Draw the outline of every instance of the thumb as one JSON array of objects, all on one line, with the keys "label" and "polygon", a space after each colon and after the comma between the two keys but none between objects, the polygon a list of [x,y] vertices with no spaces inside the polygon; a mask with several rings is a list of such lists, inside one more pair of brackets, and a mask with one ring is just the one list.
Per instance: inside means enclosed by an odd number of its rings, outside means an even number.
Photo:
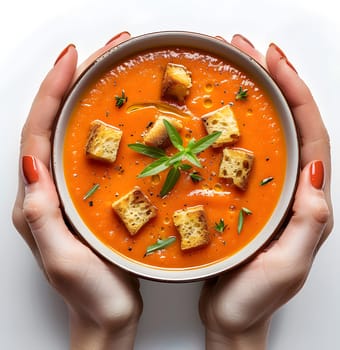
[{"label": "thumb", "polygon": [[63,255],[76,244],[78,245],[79,241],[75,239],[68,229],[64,221],[60,208],[59,199],[55,187],[48,170],[43,162],[32,156],[23,156],[22,161],[22,168],[25,185],[25,195],[23,203],[23,213],[38,248],[43,262],[49,257]]}]

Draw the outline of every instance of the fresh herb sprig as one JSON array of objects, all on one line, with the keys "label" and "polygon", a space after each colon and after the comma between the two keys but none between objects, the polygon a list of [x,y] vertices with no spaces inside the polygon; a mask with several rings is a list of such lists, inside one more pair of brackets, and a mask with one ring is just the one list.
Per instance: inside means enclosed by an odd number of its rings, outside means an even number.
[{"label": "fresh herb sprig", "polygon": [[221,233],[224,232],[224,231],[227,226],[225,223],[223,218],[222,217],[218,223],[215,223],[215,229],[216,231]]},{"label": "fresh herb sprig", "polygon": [[243,207],[240,210],[238,218],[238,225],[237,230],[238,234],[240,234],[243,228],[244,222],[244,214],[249,215],[253,214],[252,213],[252,211],[247,208]]},{"label": "fresh herb sprig", "polygon": [[[203,168],[197,156],[201,152],[210,147],[221,134],[221,132],[216,132],[206,136],[198,140],[192,139],[189,141],[186,147],[183,145],[183,141],[180,135],[174,126],[169,121],[163,120],[167,133],[172,144],[178,151],[178,152],[171,156],[168,156],[163,149],[152,147],[139,143],[129,144],[128,147],[137,152],[152,158],[156,158],[156,160],[143,169],[137,178],[142,178],[155,175],[170,168],[160,193],[161,197],[163,197],[170,192],[177,182],[180,177],[180,170],[186,171],[193,166],[200,168]],[[182,162],[187,161],[193,165]]]},{"label": "fresh herb sprig", "polygon": [[124,89],[123,89],[120,96],[118,95],[115,96],[116,103],[115,104],[116,107],[121,108],[128,100],[128,98],[125,93]]},{"label": "fresh herb sprig", "polygon": [[176,237],[174,236],[170,236],[170,237],[163,239],[157,239],[157,242],[147,247],[146,251],[144,255],[145,256],[146,256],[156,251],[163,249],[167,247],[176,241]]},{"label": "fresh herb sprig", "polygon": [[248,89],[243,89],[241,85],[237,93],[236,94],[236,100],[246,100],[248,96]]}]

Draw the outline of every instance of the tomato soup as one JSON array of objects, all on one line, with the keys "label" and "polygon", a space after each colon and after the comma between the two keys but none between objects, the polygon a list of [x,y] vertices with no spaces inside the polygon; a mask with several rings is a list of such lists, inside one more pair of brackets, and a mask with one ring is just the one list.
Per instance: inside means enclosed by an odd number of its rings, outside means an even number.
[{"label": "tomato soup", "polygon": [[[165,48],[141,53],[122,62],[100,77],[89,86],[77,103],[72,113],[66,132],[63,157],[66,181],[71,198],[79,214],[92,232],[106,245],[116,252],[141,263],[164,268],[186,268],[207,265],[231,256],[248,244],[260,231],[269,219],[279,199],[283,187],[286,165],[286,146],[282,128],[276,111],[266,92],[252,78],[231,64],[204,52],[181,48]],[[179,178],[173,188],[164,196],[159,195],[169,170],[153,176],[138,177],[142,170],[155,160],[128,148],[129,144],[142,143],[145,132],[160,114],[181,120],[183,127],[179,132],[185,147],[193,137],[196,141],[207,135],[201,117],[226,105],[230,105],[239,126],[240,136],[232,147],[248,150],[255,156],[246,189],[242,190],[218,176],[222,155],[221,149],[210,147],[196,155],[202,166],[181,170]],[[209,243],[203,247],[186,251],[181,251],[179,235],[173,221],[173,212],[203,204],[210,237]],[[157,214],[134,235],[130,234],[122,221],[112,208],[112,204],[134,188],[139,187],[157,210]],[[95,120],[100,120],[121,130],[122,134],[116,160],[113,164],[87,158],[85,150],[91,123]],[[161,101],[162,81],[165,68],[168,62],[185,66],[191,73],[192,85],[184,103]],[[177,237],[172,243],[147,255],[147,248],[169,237]],[[177,150],[170,145],[165,152],[172,156]],[[121,105],[117,104],[119,97],[123,98]],[[95,189],[89,195],[84,196],[91,189]],[[239,98],[240,91],[247,93]],[[192,178],[194,172],[199,178]]]}]

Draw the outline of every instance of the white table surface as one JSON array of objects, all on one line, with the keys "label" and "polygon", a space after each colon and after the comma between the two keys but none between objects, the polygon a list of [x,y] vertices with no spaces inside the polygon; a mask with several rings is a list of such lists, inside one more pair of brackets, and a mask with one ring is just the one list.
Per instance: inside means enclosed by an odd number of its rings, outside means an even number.
[{"label": "white table surface", "polygon": [[[340,159],[338,153],[340,149],[340,118],[339,111],[340,89],[340,19],[336,0],[281,0],[277,1],[257,0],[208,1],[204,0],[143,1],[139,0],[117,1],[60,0],[56,1],[29,0],[10,0],[0,7],[0,91],[1,109],[0,150],[1,154],[0,209],[1,220],[0,241],[0,349],[53,350],[68,349],[68,325],[66,309],[62,300],[46,282],[25,244],[13,227],[11,221],[11,209],[15,195],[18,151],[20,131],[36,91],[47,70],[52,66],[60,51],[70,42],[76,43],[81,62],[94,50],[105,43],[116,33],[127,29],[134,35],[160,30],[188,30],[223,36],[229,40],[233,33],[242,33],[250,38],[258,48],[265,51],[269,42],[274,41],[283,49],[312,90],[321,110],[332,140],[333,160],[333,194],[335,214],[339,215],[339,197]],[[335,215],[335,230],[316,258],[312,271],[302,291],[291,301],[277,312],[274,318],[270,335],[269,350],[303,350],[340,350],[340,245],[338,216]],[[135,348],[139,350],[204,349],[204,335],[197,311],[200,283],[174,285],[143,281],[141,287],[145,306],[139,329]]]}]

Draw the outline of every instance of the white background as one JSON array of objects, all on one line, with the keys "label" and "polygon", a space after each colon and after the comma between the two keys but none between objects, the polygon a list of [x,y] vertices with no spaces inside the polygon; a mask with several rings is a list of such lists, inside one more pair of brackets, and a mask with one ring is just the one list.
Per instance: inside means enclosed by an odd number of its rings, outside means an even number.
[{"label": "white background", "polygon": [[[188,30],[223,36],[229,40],[233,33],[244,33],[260,50],[265,50],[270,42],[275,41],[284,51],[311,88],[318,103],[331,137],[333,154],[333,192],[335,216],[335,229],[317,257],[303,291],[275,314],[270,335],[269,349],[278,350],[297,349],[301,350],[340,349],[340,239],[338,234],[339,194],[340,162],[339,111],[340,89],[340,22],[337,0],[281,0],[277,1],[261,0],[204,1],[164,0],[95,1],[81,0],[72,1],[10,0],[1,6],[0,17],[0,98],[1,102],[0,167],[1,174],[0,203],[1,226],[0,233],[0,349],[55,350],[68,349],[68,322],[66,310],[62,300],[47,283],[26,246],[13,227],[10,219],[12,206],[16,190],[16,180],[20,131],[35,93],[43,77],[53,64],[60,51],[69,43],[76,43],[81,62],[93,51],[108,41],[114,34],[127,29],[134,35],[160,30]],[[197,304],[201,283],[171,285],[142,281],[142,291],[145,306],[139,329],[135,348],[139,350],[169,349],[204,350],[204,334],[197,312]]]}]

